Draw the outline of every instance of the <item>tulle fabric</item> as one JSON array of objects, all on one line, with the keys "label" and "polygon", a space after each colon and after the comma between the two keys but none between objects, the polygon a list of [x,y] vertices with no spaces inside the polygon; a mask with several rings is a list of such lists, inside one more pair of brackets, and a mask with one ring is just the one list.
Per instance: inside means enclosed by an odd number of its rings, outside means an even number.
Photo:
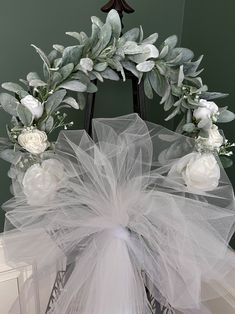
[{"label": "tulle fabric", "polygon": [[52,271],[52,265],[66,259],[67,265],[72,265],[72,271],[63,290],[54,306],[52,313],[63,314],[152,314],[146,294],[146,286],[155,299],[165,308],[165,313],[173,313],[173,308],[185,314],[212,313],[206,301],[220,296],[235,309],[235,256],[228,243],[234,231],[235,220],[234,197],[231,185],[222,167],[219,186],[211,192],[190,191],[180,178],[168,176],[170,170],[180,158],[196,150],[194,140],[168,130],[158,125],[143,121],[135,114],[112,119],[94,119],[93,124],[93,140],[83,131],[65,131],[61,132],[56,145],[56,157],[65,164],[66,173],[55,199],[42,206],[29,206],[23,192],[4,204],[6,220],[5,246],[9,261],[14,264],[20,261],[37,264],[39,282]]}]

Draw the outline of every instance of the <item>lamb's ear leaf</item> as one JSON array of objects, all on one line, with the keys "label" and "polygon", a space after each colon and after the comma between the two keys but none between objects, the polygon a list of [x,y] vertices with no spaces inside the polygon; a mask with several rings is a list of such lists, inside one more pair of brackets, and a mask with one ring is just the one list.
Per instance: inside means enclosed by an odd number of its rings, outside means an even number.
[{"label": "lamb's ear leaf", "polygon": [[113,36],[117,39],[120,37],[122,28],[120,17],[117,11],[116,10],[112,10],[108,13],[106,21],[107,22],[111,24]]},{"label": "lamb's ear leaf", "polygon": [[17,108],[19,104],[18,100],[16,98],[9,94],[5,93],[1,93],[0,96],[0,102],[2,109],[8,113],[13,116],[17,116],[18,115]]},{"label": "lamb's ear leaf", "polygon": [[62,89],[57,91],[50,96],[49,97],[46,102],[45,104],[45,108],[47,113],[51,113],[54,112],[57,108],[62,102],[67,92],[65,91],[67,90]]},{"label": "lamb's ear leaf", "polygon": [[28,92],[24,90],[24,88],[20,85],[16,83],[8,82],[6,82],[1,85],[4,89],[14,93],[18,95],[22,98],[28,95]]},{"label": "lamb's ear leaf", "polygon": [[20,105],[17,107],[18,117],[19,117],[21,121],[24,126],[31,126],[34,118],[32,114],[29,109],[22,105]]}]

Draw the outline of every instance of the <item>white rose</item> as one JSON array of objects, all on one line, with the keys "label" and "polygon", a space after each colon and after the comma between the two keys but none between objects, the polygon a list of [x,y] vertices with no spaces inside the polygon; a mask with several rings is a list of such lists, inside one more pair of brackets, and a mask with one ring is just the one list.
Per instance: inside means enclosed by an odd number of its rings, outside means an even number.
[{"label": "white rose", "polygon": [[200,107],[194,110],[193,115],[197,121],[198,120],[211,119],[213,116],[218,114],[219,110],[218,106],[213,102],[202,99],[201,99],[199,103]]},{"label": "white rose", "polygon": [[28,204],[31,205],[41,205],[45,204],[49,201],[53,200],[58,189],[60,185],[60,183],[64,176],[64,168],[62,163],[55,159],[49,159],[44,161],[40,164],[36,164],[27,169],[22,182],[24,194],[26,195]]},{"label": "white rose", "polygon": [[31,95],[27,95],[27,96],[21,99],[21,104],[27,108],[32,114],[34,118],[38,119],[42,116],[44,109],[43,104]]},{"label": "white rose", "polygon": [[24,149],[33,154],[38,154],[42,153],[48,148],[49,144],[46,133],[37,129],[26,129],[22,131],[22,132],[18,137],[18,141],[19,145],[23,147]]},{"label": "white rose", "polygon": [[180,159],[171,169],[168,175],[176,178],[180,176],[190,191],[209,191],[213,190],[218,186],[220,177],[220,168],[213,154],[203,154],[196,152],[187,155]]},{"label": "white rose", "polygon": [[94,70],[93,69],[94,64],[93,61],[89,58],[82,58],[80,61],[80,65],[82,69],[85,72]]},{"label": "white rose", "polygon": [[211,128],[208,131],[208,138],[198,137],[198,141],[199,143],[202,142],[203,146],[204,146],[210,150],[215,150],[213,149],[219,150],[219,149],[223,143],[224,142],[224,138],[223,137],[220,133],[217,126],[214,123]]}]

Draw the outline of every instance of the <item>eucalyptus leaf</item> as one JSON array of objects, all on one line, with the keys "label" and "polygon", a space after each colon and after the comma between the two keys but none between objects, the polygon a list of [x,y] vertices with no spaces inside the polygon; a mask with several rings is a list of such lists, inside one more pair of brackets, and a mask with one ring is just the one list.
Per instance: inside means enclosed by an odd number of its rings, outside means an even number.
[{"label": "eucalyptus leaf", "polygon": [[225,110],[221,112],[217,120],[218,123],[227,123],[233,121],[235,118],[235,114],[232,112],[228,110]]},{"label": "eucalyptus leaf", "polygon": [[79,92],[85,92],[87,90],[87,86],[81,82],[77,80],[73,80],[65,82],[58,86],[58,88],[62,88],[68,90]]},{"label": "eucalyptus leaf", "polygon": [[64,103],[68,104],[69,106],[75,109],[79,109],[79,105],[77,101],[72,97],[68,97],[64,99],[63,102]]},{"label": "eucalyptus leaf", "polygon": [[34,118],[32,114],[29,109],[22,105],[19,105],[17,108],[17,110],[18,116],[24,126],[31,126]]},{"label": "eucalyptus leaf", "polygon": [[17,110],[17,106],[18,108],[19,103],[17,99],[11,95],[6,93],[1,93],[0,96],[0,103],[2,108],[8,113],[13,116],[17,116],[18,115]]},{"label": "eucalyptus leaf", "polygon": [[46,100],[45,107],[46,111],[48,114],[53,112],[56,111],[57,107],[61,104],[66,94],[66,90],[59,90],[55,92]]}]

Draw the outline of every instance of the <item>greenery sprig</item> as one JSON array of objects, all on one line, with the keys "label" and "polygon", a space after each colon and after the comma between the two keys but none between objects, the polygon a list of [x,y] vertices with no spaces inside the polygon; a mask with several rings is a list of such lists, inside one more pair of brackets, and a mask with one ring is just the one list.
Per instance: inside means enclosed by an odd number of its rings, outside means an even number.
[{"label": "greenery sprig", "polygon": [[[91,93],[96,93],[97,89],[94,80],[102,82],[106,79],[117,81],[121,78],[126,81],[126,71],[133,73],[140,81],[144,81],[144,90],[147,97],[151,100],[155,93],[161,97],[160,103],[168,113],[166,121],[181,115],[181,122],[176,130],[194,138],[210,138],[210,133],[216,122],[229,122],[233,120],[235,115],[225,107],[220,109],[212,100],[224,97],[228,94],[209,92],[207,87],[202,81],[200,75],[203,69],[199,69],[202,57],[194,61],[194,53],[186,48],[177,47],[177,35],[170,36],[157,48],[155,44],[159,35],[155,33],[145,39],[142,27],[132,29],[122,35],[121,21],[117,11],[113,10],[108,14],[105,24],[98,17],[92,17],[92,31],[90,37],[83,32],[71,32],[65,33],[74,39],[74,45],[66,47],[58,44],[53,45],[53,49],[48,55],[36,46],[32,45],[43,61],[43,79],[36,72],[30,72],[24,80],[20,79],[20,83],[7,82],[2,84],[3,88],[9,92],[0,94],[0,107],[12,116],[11,126],[7,128],[9,139],[0,139],[1,157],[11,162],[20,160],[17,156],[32,153],[27,147],[19,144],[19,136],[23,133],[29,135],[25,130],[30,127],[46,134],[46,136],[59,127],[68,128],[74,122],[66,122],[66,116],[59,113],[63,108],[83,109],[86,104],[86,94]],[[231,154],[230,149],[233,145],[228,145],[224,136],[224,143],[215,149],[223,156],[222,160],[225,166],[232,164],[228,159]],[[48,144],[44,150],[52,149],[53,145]],[[203,114],[197,114],[199,109],[204,110]],[[32,134],[39,136],[38,132]]]}]

